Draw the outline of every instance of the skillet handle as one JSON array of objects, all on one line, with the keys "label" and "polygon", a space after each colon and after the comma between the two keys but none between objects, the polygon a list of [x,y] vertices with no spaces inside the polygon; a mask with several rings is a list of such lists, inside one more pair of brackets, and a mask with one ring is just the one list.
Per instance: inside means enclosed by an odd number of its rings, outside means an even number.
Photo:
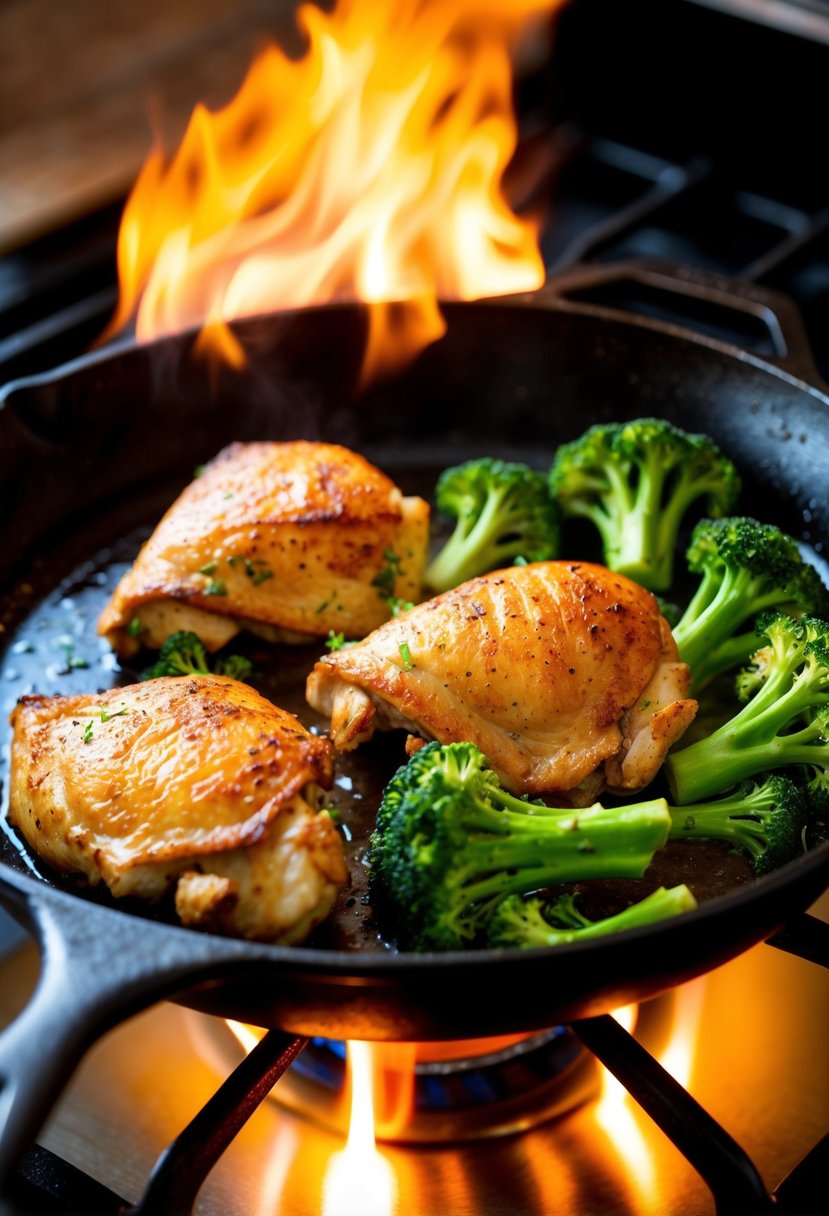
[{"label": "skillet handle", "polygon": [[826,386],[816,366],[811,345],[797,307],[788,296],[747,280],[732,279],[709,271],[652,259],[633,259],[628,261],[589,264],[567,269],[551,280],[547,289],[562,299],[601,305],[653,317],[653,306],[675,316],[675,324],[704,335],[712,326],[732,331],[735,335],[731,344],[743,348],[750,345],[753,335],[763,334],[765,350],[759,357],[825,393]]},{"label": "skillet handle", "polygon": [[237,958],[239,942],[216,943],[215,939],[141,919],[37,885],[36,893],[27,892],[25,879],[17,891],[15,881],[1,892],[7,909],[35,933],[41,951],[41,969],[37,988],[27,1007],[0,1036],[0,1195],[17,1163],[35,1137],[85,1052],[105,1031],[158,1000],[194,986]]}]

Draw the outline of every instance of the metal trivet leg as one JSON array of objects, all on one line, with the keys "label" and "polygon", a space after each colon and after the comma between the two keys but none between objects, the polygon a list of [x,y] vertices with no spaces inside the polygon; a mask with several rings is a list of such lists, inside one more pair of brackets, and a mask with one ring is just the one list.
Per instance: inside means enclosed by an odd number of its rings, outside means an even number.
[{"label": "metal trivet leg", "polygon": [[767,944],[825,968],[829,968],[829,923],[807,913],[803,913],[789,920],[780,931],[768,940]]},{"label": "metal trivet leg", "polygon": [[190,1216],[201,1186],[220,1157],[278,1080],[303,1049],[309,1040],[270,1030],[227,1079],[191,1122],[168,1147],[157,1161],[144,1194],[137,1204],[126,1211],[122,1216]]},{"label": "metal trivet leg", "polygon": [[753,1163],[736,1142],[642,1046],[608,1014],[572,1023],[574,1032],[650,1116],[697,1171],[712,1191],[718,1216],[759,1216],[775,1211],[775,1205]]}]

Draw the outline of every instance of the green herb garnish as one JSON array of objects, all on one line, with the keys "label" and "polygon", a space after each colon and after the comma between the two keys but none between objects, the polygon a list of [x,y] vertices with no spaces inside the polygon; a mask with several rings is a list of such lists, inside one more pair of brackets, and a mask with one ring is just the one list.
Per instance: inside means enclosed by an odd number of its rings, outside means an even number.
[{"label": "green herb garnish", "polygon": [[269,579],[274,577],[273,573],[262,559],[251,559],[243,555],[235,555],[227,559],[229,564],[232,568],[241,562],[244,566],[245,572],[255,587]]},{"label": "green herb garnish", "polygon": [[390,595],[387,601],[392,618],[396,617],[402,612],[408,611],[414,607],[413,602],[404,600]]},{"label": "green herb garnish", "polygon": [[66,670],[84,669],[89,667],[88,660],[74,654],[74,643],[70,641],[64,641],[59,644],[65,655],[65,664]]},{"label": "green herb garnish", "polygon": [[199,573],[208,576],[215,573],[217,563],[214,560],[209,562],[199,569]]},{"label": "green herb garnish", "polygon": [[409,671],[412,669],[412,660],[409,646],[405,641],[400,643],[398,648],[403,664],[404,670]]},{"label": "green herb garnish", "polygon": [[214,579],[205,587],[205,595],[210,596],[223,596],[227,595],[227,590],[226,585],[221,579]]},{"label": "green herb garnish", "polygon": [[82,739],[85,744],[91,742],[93,735],[93,729],[94,723],[91,719],[87,724],[82,735]]},{"label": "green herb garnish", "polygon": [[326,648],[331,651],[337,651],[344,647],[345,643],[345,636],[343,632],[337,633],[330,629],[328,637],[325,643]]},{"label": "green herb garnish", "polygon": [[100,709],[100,719],[102,723],[104,723],[115,717],[122,716],[128,713],[128,706],[124,705],[118,710],[110,713],[104,705]]},{"label": "green herb garnish", "polygon": [[376,587],[381,598],[389,599],[393,596],[394,586],[400,571],[401,556],[390,549],[385,549],[383,555],[386,564],[378,573],[372,581],[372,586]]},{"label": "green herb garnish", "polygon": [[126,627],[126,633],[133,638],[137,638],[146,631],[145,627],[138,616],[134,616]]}]

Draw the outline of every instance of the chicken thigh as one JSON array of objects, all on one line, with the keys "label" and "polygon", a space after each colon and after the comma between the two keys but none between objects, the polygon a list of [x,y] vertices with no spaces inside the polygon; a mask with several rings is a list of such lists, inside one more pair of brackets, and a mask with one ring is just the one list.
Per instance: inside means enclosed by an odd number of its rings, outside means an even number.
[{"label": "chicken thigh", "polygon": [[311,706],[331,717],[331,735],[337,748],[347,750],[370,738],[375,729],[404,727],[420,738],[474,742],[488,758],[505,787],[518,793],[573,792],[572,801],[591,800],[605,784],[620,791],[643,787],[654,776],[670,746],[693,720],[697,706],[687,695],[691,673],[679,659],[673,638],[653,595],[625,577],[588,562],[544,562],[492,572],[415,607],[358,643],[321,658],[308,678],[307,697]]},{"label": "chicken thigh", "polygon": [[331,785],[331,744],[307,732],[294,716],[276,707],[244,683],[214,675],[157,679],[95,695],[23,697],[13,712],[9,819],[44,862],[61,873],[82,875],[93,886],[102,880],[114,895],[155,900],[174,887],[176,909],[183,924],[274,942],[298,942],[326,916],[348,876],[340,838],[328,814],[317,810],[318,787]]},{"label": "chicken thigh", "polygon": [[363,457],[337,445],[300,441],[234,444],[222,451],[173,503],[117,587],[99,622],[99,630],[122,656],[134,653],[140,644],[157,648],[173,633],[186,629],[198,635],[208,650],[217,650],[244,627],[272,641],[302,642],[334,632],[360,638],[390,617],[390,599],[417,600],[428,549],[429,507],[421,498],[404,498],[393,482]]}]

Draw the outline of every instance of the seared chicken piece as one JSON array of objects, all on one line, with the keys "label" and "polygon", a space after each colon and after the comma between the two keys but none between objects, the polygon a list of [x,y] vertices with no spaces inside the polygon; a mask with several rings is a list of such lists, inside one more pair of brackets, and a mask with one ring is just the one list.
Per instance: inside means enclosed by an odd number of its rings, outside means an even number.
[{"label": "seared chicken piece", "polygon": [[97,695],[23,697],[13,712],[9,819],[43,860],[60,873],[81,875],[93,885],[102,880],[114,895],[156,900],[174,886],[176,909],[183,924],[282,943],[299,941],[326,916],[348,876],[339,835],[327,813],[319,813],[306,799],[332,783],[330,743],[309,733],[294,716],[272,705],[249,686],[221,676],[159,678]]},{"label": "seared chicken piece", "polygon": [[222,451],[184,491],[167,512],[116,589],[99,622],[99,630],[122,656],[134,653],[140,643],[157,649],[171,633],[186,629],[198,635],[209,650],[219,649],[244,627],[272,641],[300,642],[338,632],[360,638],[390,618],[389,599],[418,600],[428,547],[429,507],[421,498],[405,498],[391,480],[361,456],[334,444],[299,442],[234,444]]},{"label": "seared chicken piece", "polygon": [[308,679],[307,696],[312,707],[330,716],[334,745],[345,751],[370,738],[376,728],[404,727],[425,739],[474,742],[488,758],[506,788],[521,793],[580,791],[589,802],[605,783],[618,790],[641,788],[655,775],[668,748],[692,721],[698,705],[686,696],[691,678],[653,595],[625,577],[590,563],[547,562],[493,572],[419,605],[381,627],[361,642],[326,656],[317,663]]}]

